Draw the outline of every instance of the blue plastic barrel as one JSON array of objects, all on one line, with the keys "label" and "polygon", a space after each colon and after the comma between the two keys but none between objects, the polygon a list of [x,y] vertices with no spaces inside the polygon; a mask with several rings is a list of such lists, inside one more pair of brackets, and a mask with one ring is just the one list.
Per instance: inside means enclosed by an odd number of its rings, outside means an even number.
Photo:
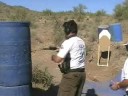
[{"label": "blue plastic barrel", "polygon": [[123,40],[122,33],[122,27],[120,23],[116,23],[114,24],[110,24],[109,26],[109,30],[111,34],[112,38],[112,41],[117,42],[121,42]]},{"label": "blue plastic barrel", "polygon": [[24,85],[22,86],[18,86],[10,87],[6,87],[0,86],[0,96],[32,96],[31,91],[30,93],[31,89],[29,85]]},{"label": "blue plastic barrel", "polygon": [[[26,85],[29,86],[31,83],[32,72],[31,57],[31,49],[30,32],[30,27],[29,29],[30,23],[28,22],[0,22],[0,90],[0,96],[6,96],[7,95],[1,95],[1,94],[8,94],[6,92],[4,93],[4,92],[4,91],[9,90],[13,87],[14,87],[14,89],[24,91],[22,88],[19,89],[18,85],[19,86],[23,87],[22,86]],[[12,94],[8,95],[7,96],[30,96],[28,95],[10,95]],[[29,87],[25,87],[25,89],[29,88]],[[1,93],[2,90],[3,92],[3,93]],[[29,90],[28,93],[26,94],[29,94]],[[3,86],[3,90],[2,88]],[[14,91],[16,90],[12,90]],[[15,91],[17,92],[19,91]],[[23,88],[24,90],[24,87]],[[20,94],[20,91],[19,93]]]}]

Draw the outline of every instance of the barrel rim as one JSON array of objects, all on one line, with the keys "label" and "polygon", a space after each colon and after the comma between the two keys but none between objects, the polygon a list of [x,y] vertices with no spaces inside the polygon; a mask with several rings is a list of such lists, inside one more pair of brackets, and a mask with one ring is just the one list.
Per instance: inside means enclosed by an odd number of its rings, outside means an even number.
[{"label": "barrel rim", "polygon": [[112,23],[114,24],[109,24],[112,25],[121,25],[121,23]]},{"label": "barrel rim", "polygon": [[30,23],[30,21],[0,21],[0,23]]},{"label": "barrel rim", "polygon": [[30,22],[25,21],[19,22],[21,21],[0,21],[0,26],[4,27],[3,26],[5,27],[10,26],[10,27],[21,26],[30,26]]},{"label": "barrel rim", "polygon": [[99,26],[97,27],[99,28],[109,28],[109,25],[101,25]]}]

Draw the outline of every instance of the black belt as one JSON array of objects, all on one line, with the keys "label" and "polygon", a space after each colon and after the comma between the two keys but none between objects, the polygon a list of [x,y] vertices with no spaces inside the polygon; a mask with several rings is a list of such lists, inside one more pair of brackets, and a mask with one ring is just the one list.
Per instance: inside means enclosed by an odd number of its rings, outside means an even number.
[{"label": "black belt", "polygon": [[75,69],[70,69],[69,72],[84,72],[85,70],[85,68],[79,68]]}]

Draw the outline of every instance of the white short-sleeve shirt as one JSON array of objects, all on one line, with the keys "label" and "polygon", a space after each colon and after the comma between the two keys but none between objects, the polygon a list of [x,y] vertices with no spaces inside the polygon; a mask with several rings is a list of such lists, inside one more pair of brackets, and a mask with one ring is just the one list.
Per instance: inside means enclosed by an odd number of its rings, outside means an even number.
[{"label": "white short-sleeve shirt", "polygon": [[71,57],[70,64],[70,69],[83,68],[85,67],[85,53],[86,55],[85,49],[85,45],[84,41],[80,38],[76,36],[74,37],[72,37],[68,39],[63,42],[59,51],[57,55],[58,56],[62,58],[66,58],[65,57],[69,51],[70,54],[70,59]]},{"label": "white short-sleeve shirt", "polygon": [[[122,69],[121,79],[123,82],[124,79],[128,79],[128,58],[127,58]],[[127,86],[126,91],[128,91],[128,87]]]}]

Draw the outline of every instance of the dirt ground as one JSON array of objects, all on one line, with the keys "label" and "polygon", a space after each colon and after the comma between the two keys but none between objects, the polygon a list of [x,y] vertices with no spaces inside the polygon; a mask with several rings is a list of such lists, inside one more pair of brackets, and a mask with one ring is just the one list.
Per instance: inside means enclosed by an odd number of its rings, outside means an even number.
[{"label": "dirt ground", "polygon": [[[53,84],[48,91],[44,91],[42,94],[42,90],[38,89],[34,89],[33,92],[33,96],[56,96],[57,94],[57,89],[59,84],[61,80],[62,75],[58,67],[58,64],[55,63],[51,61],[51,55],[53,54],[57,54],[57,52],[52,50],[43,50],[41,49],[46,48],[52,45],[54,46],[55,45],[54,42],[55,34],[53,34],[54,32],[54,27],[55,26],[51,25],[51,21],[48,21],[48,24],[42,23],[42,21],[41,20],[36,23],[38,27],[38,28],[30,30],[32,31],[30,32],[35,32],[34,35],[35,36],[31,36],[32,48],[32,64],[33,68],[38,65],[41,70],[43,70],[46,68],[47,68],[49,73],[53,76]],[[86,39],[82,34],[81,37],[85,42],[87,48],[86,50],[87,52],[85,65],[86,64],[85,68],[86,70],[86,80],[90,82],[103,83],[109,81],[115,77],[121,70],[123,66],[124,62],[127,57],[127,52],[125,46],[122,46],[122,44],[127,42],[128,40],[127,41],[128,36],[126,32],[123,32],[126,33],[123,38],[124,38],[122,42],[112,42],[111,40],[110,50],[111,54],[110,55],[110,59],[108,65],[108,67],[101,67],[97,66],[98,46],[97,40],[96,40],[92,42],[92,38],[87,36]],[[103,57],[101,62],[102,64],[106,64],[107,59]],[[126,29],[124,30],[126,31]],[[84,32],[83,30],[82,32]],[[33,35],[33,33],[31,34]]]},{"label": "dirt ground", "polygon": [[[108,80],[110,80],[115,77],[120,70],[121,72],[121,68],[123,67],[124,62],[127,57],[127,53],[125,48],[126,47],[121,45],[125,42],[114,43],[116,42],[111,42],[111,46],[110,47],[111,53],[109,62],[108,67],[101,67],[97,66],[98,46],[97,48],[97,44],[98,45],[97,41],[91,42],[88,41],[89,36],[86,40],[86,37],[85,39],[83,38],[85,41],[86,46],[88,47],[90,51],[87,53],[86,60],[86,67],[85,65],[86,71],[86,80],[91,81],[100,82],[104,82]],[[54,77],[53,79],[53,83],[56,85],[58,85],[60,82],[62,74],[61,73],[56,63],[52,62],[51,60],[51,56],[52,54],[56,54],[56,52],[51,50],[42,50],[42,48],[45,48],[51,46],[49,45],[54,45],[53,39],[54,41],[53,28],[54,26],[51,25],[50,27],[49,23],[50,21],[49,20],[48,24],[41,23],[43,22],[41,20],[36,23],[39,25],[37,29],[35,30],[31,30],[33,33],[33,31],[36,32],[35,36],[33,36],[31,42],[32,40],[32,63],[33,67],[36,65],[38,65],[42,71],[43,70],[47,67],[50,74]],[[106,64],[106,59],[103,59],[103,62],[100,63]],[[127,41],[127,35],[124,36],[125,41]],[[41,27],[44,26],[46,27]]]},{"label": "dirt ground", "polygon": [[[95,81],[97,82],[109,80],[115,76],[117,72],[118,73],[120,70],[120,66],[123,66],[123,64],[117,65],[111,64],[111,60],[112,61],[110,57],[110,59],[109,66],[107,67],[101,67],[97,66],[97,57],[96,59],[97,54],[95,52],[94,57],[92,56],[88,59],[87,57],[86,63],[86,67],[85,65],[86,70],[87,78],[85,79]],[[43,68],[47,67],[50,73],[50,74],[54,76],[54,83],[58,84],[59,83],[61,79],[61,75],[62,75],[56,63],[52,62],[51,60],[51,56],[52,54],[56,54],[56,52],[47,50],[40,50],[32,53],[32,58],[33,64],[37,64],[41,69],[45,69]],[[125,62],[123,61],[127,58],[123,57],[121,58],[117,58],[120,59],[121,59],[122,62]],[[104,61],[103,59],[103,63],[106,64],[106,60],[107,62],[106,58]]]}]

